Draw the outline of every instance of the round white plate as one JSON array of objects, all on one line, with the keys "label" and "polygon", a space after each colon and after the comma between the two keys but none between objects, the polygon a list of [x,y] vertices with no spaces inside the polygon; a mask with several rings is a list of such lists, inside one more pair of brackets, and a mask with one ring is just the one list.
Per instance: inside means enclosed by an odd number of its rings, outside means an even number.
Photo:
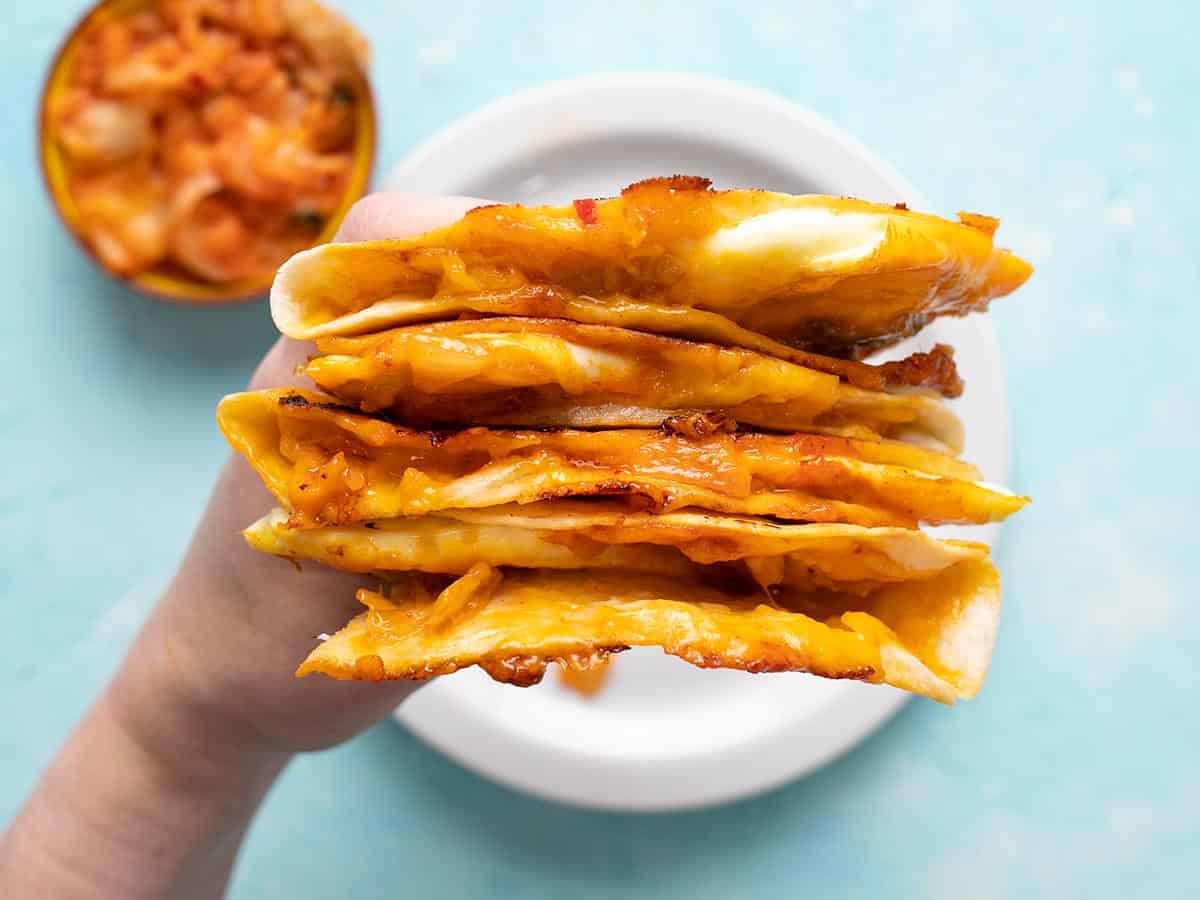
[{"label": "round white plate", "polygon": [[[538,687],[523,690],[498,684],[474,669],[439,679],[408,699],[395,716],[417,735],[466,767],[515,788],[570,804],[615,810],[677,810],[724,802],[761,792],[811,771],[851,748],[895,713],[908,697],[892,688],[831,681],[796,673],[762,675],[695,669],[654,649],[635,649],[615,657],[610,679],[598,696],[585,700],[563,687],[553,671]],[[591,77],[556,83],[501,100],[460,121],[417,149],[387,177],[385,188],[417,193],[474,195],[499,201],[558,204],[580,197],[610,196],[641,178],[678,173],[710,177],[717,187],[759,187],[795,193],[816,192],[921,206],[918,196],[896,173],[850,137],[808,111],[777,97],[724,82],[689,76],[652,74]],[[968,389],[957,407],[968,433],[967,454],[994,483],[1005,480],[1007,439],[1003,380],[993,336],[985,317],[938,322],[899,352],[944,341],[954,344]],[[975,539],[991,538],[991,530],[973,529]]]}]

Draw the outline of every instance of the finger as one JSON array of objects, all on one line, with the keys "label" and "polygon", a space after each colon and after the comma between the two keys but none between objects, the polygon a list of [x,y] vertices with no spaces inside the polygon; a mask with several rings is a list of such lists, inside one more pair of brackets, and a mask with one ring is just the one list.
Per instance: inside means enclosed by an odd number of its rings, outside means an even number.
[{"label": "finger", "polygon": [[[350,209],[334,240],[357,241],[399,238],[420,234],[453,222],[469,210],[489,202],[478,198],[454,196],[426,196],[389,192],[367,195]],[[307,380],[296,372],[316,351],[313,343],[280,338],[259,365],[250,381],[250,390],[273,387],[311,387]]]},{"label": "finger", "polygon": [[298,369],[317,353],[315,344],[309,341],[299,341],[284,337],[280,337],[260,363],[250,380],[249,389],[254,390],[281,387],[299,387],[312,389],[313,385],[305,376],[298,374]]},{"label": "finger", "polygon": [[474,207],[488,205],[490,201],[470,197],[452,196],[427,196],[390,192],[370,194],[359,200],[348,212],[335,238],[338,241],[362,241],[410,237],[450,224]]}]

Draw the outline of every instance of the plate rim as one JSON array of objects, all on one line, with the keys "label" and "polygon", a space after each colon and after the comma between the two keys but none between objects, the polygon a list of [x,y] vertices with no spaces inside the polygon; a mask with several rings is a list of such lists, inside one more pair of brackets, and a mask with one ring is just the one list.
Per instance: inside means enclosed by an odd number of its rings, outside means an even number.
[{"label": "plate rim", "polygon": [[[576,807],[627,812],[668,812],[702,808],[759,795],[812,773],[852,749],[889,721],[912,698],[908,694],[875,685],[860,693],[861,700],[825,711],[823,726],[814,740],[810,719],[804,720],[804,742],[784,729],[771,735],[772,748],[743,744],[703,758],[640,760],[634,773],[625,760],[608,760],[597,754],[571,761],[542,757],[530,762],[529,749],[547,748],[545,744],[515,739],[512,731],[487,727],[457,695],[449,678],[420,689],[395,711],[395,718],[417,737],[470,771],[516,790]],[[460,118],[412,149],[384,178],[383,190],[427,180],[421,174],[450,168],[452,178],[470,179],[453,167],[479,157],[480,134],[509,123],[516,116],[546,116],[559,104],[622,116],[652,96],[722,104],[738,116],[785,121],[791,136],[804,132],[810,161],[816,146],[827,157],[816,165],[832,164],[867,172],[916,208],[924,206],[919,194],[901,175],[856,138],[813,111],[774,93],[721,79],[683,73],[629,72],[588,75],[554,81],[501,97]],[[994,330],[988,319],[974,317],[981,366],[994,375],[994,397],[998,402],[994,428],[999,447],[990,477],[1002,481],[1007,475],[1009,457],[1006,382]],[[756,133],[754,150],[799,173],[781,149],[781,135]],[[996,526],[975,530],[982,540],[993,541]],[[753,758],[755,765],[735,765],[732,756]],[[779,751],[790,746],[798,752],[790,755]],[[491,159],[493,168],[506,161]]]}]

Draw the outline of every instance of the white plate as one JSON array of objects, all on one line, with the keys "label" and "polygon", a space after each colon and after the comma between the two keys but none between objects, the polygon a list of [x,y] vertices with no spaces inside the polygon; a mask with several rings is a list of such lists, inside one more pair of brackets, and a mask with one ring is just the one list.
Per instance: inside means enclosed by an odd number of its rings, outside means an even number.
[{"label": "white plate", "polygon": [[[615,658],[611,678],[597,698],[585,700],[564,689],[554,673],[539,687],[523,690],[497,684],[475,669],[440,679],[415,694],[395,715],[416,734],[469,769],[515,788],[571,804],[615,810],[677,810],[728,801],[763,791],[811,771],[849,749],[894,714],[908,697],[890,688],[824,680],[797,673],[762,675],[695,669],[654,649],[634,649]],[[913,189],[856,141],[815,115],[780,98],[720,81],[677,75],[592,76],[553,84],[499,101],[458,122],[415,151],[388,176],[386,188],[408,192],[462,194],[524,203],[565,202],[578,197],[609,196],[626,184],[650,176],[679,173],[711,177],[718,187],[761,187],[796,193],[819,192],[922,206]],[[1006,472],[1007,428],[1002,375],[992,333],[985,317],[935,324],[903,350],[947,340],[954,345],[969,390],[957,406],[968,433],[967,457],[979,464],[987,480],[1003,482]],[[991,530],[973,529],[975,539],[991,538]]]}]

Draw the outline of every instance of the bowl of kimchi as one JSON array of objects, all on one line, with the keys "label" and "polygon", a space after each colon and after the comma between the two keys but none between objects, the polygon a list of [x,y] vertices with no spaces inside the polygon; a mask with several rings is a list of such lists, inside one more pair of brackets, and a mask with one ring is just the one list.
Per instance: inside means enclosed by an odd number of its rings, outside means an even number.
[{"label": "bowl of kimchi", "polygon": [[366,190],[375,154],[375,112],[366,69],[367,43],[347,22],[314,0],[105,0],[93,7],[70,33],[54,59],[42,94],[38,145],[47,186],[63,222],[92,259],[107,272],[145,294],[178,302],[220,303],[263,296],[277,267],[294,253],[332,238],[346,211]]}]

